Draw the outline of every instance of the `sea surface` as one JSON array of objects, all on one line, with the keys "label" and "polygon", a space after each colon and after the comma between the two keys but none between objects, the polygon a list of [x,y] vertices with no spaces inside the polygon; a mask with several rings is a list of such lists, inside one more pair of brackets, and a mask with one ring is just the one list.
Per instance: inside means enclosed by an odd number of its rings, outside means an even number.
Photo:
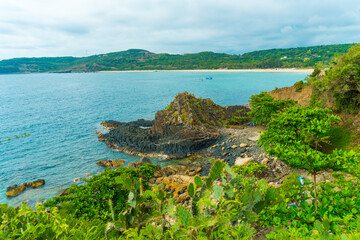
[{"label": "sea surface", "polygon": [[[87,73],[0,75],[0,139],[30,132],[30,136],[0,143],[0,203],[7,203],[13,206],[17,205],[26,200],[32,205],[38,201],[51,198],[74,183],[73,179],[78,177],[85,178],[85,173],[95,174],[105,170],[94,163],[98,160],[107,159],[124,159],[128,163],[140,159],[108,148],[104,143],[98,141],[95,132],[102,129],[99,123],[105,120],[132,121],[140,118],[153,119],[156,111],[164,109],[173,99],[176,94],[185,91],[193,93],[198,97],[211,98],[216,103],[222,105],[238,105],[247,104],[249,97],[262,91],[268,91],[278,87],[290,86],[297,81],[302,80],[306,77],[307,73],[223,72],[134,72],[124,73]],[[43,187],[36,189],[29,189],[17,197],[7,198],[5,194],[7,186],[32,181],[38,179],[45,179],[46,183]],[[210,75],[213,80],[206,80]]]}]

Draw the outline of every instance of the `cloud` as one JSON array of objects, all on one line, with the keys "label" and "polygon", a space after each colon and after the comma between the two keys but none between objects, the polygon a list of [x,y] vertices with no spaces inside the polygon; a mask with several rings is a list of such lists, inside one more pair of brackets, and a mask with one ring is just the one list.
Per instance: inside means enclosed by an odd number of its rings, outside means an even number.
[{"label": "cloud", "polygon": [[6,0],[0,2],[0,59],[27,56],[62,56],[67,55],[80,56],[124,50],[131,48],[141,48],[156,52],[181,53],[207,51],[238,53],[261,49],[293,47],[337,43],[359,42],[360,36],[360,2],[353,0],[336,1],[332,0],[307,1],[303,0],[255,0],[251,1],[233,0],[216,1],[212,0],[124,0],[120,1],[112,0],[97,1],[93,0],[54,0],[50,1],[40,0],[27,1],[23,0]]}]

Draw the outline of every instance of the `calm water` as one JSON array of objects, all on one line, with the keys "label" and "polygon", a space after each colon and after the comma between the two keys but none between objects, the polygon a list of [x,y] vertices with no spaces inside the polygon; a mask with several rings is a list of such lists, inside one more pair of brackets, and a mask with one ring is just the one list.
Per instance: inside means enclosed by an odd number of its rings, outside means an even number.
[{"label": "calm water", "polygon": [[[107,148],[104,143],[98,142],[95,131],[101,129],[99,123],[104,120],[115,120],[128,121],[140,118],[153,119],[155,112],[166,107],[177,93],[184,91],[190,92],[200,97],[213,99],[215,103],[222,105],[246,104],[250,95],[280,87],[291,85],[295,82],[304,79],[306,73],[218,73],[174,72],[146,72],[142,73],[102,73],[56,74],[4,75],[0,75],[0,139],[23,133],[30,133],[31,136],[11,141],[0,143],[0,203],[8,203],[12,205],[16,205],[25,200],[29,200],[33,203],[39,200],[50,198],[73,183],[73,179],[77,177],[85,177],[85,173],[95,174],[103,169],[95,164],[96,160],[107,159],[125,159],[128,163],[139,159]],[[7,199],[5,195],[7,186],[31,181],[40,178],[46,179],[46,184],[43,188],[27,190],[16,198]],[[206,76],[212,76],[213,80],[206,80]]]}]

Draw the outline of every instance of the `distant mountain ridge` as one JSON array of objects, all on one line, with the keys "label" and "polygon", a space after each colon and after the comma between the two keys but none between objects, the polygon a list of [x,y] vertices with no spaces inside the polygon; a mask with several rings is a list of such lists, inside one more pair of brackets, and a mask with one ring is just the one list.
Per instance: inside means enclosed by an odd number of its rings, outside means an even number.
[{"label": "distant mountain ridge", "polygon": [[353,44],[337,44],[333,45],[327,45],[308,47],[263,50],[246,53],[241,55],[209,52],[205,52],[185,54],[181,54],[153,53],[146,50],[138,49],[130,49],[125,51],[115,52],[85,57],[52,57],[30,58],[17,58],[0,61],[0,74],[31,73],[36,73],[53,72],[57,73],[78,72],[116,71],[135,70],[180,70],[203,69],[243,69],[266,68],[309,68],[314,67],[318,62],[328,66],[332,57],[346,53]]}]

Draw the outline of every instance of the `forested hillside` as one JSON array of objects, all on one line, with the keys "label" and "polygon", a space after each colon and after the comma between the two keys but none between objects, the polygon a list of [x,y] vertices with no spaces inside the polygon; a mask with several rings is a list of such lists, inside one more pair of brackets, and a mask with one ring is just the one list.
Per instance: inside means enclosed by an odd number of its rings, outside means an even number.
[{"label": "forested hillside", "polygon": [[313,68],[317,63],[321,63],[326,66],[330,64],[330,60],[332,57],[346,53],[353,44],[338,44],[336,45],[326,45],[311,47],[306,47],[283,49],[276,49],[256,51],[247,53],[240,55],[233,55],[222,53],[204,52],[189,54],[171,54],[163,53],[159,54],[139,49],[132,49],[124,51],[79,58],[72,57],[32,58],[18,58],[0,61],[0,74],[23,73],[48,72],[87,72],[123,70],[177,70],[200,69],[243,69],[266,68]]}]

